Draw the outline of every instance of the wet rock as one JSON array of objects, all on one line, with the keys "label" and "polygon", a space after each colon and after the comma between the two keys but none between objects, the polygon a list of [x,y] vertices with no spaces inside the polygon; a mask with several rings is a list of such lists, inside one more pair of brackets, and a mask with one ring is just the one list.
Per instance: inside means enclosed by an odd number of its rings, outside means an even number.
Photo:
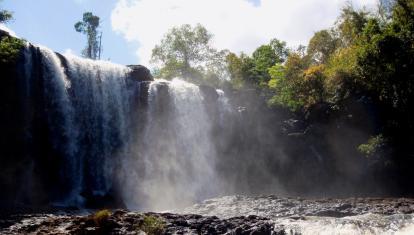
[{"label": "wet rock", "polygon": [[153,81],[154,79],[149,69],[144,66],[140,65],[128,65],[127,68],[128,66],[131,70],[129,77],[134,80],[141,81]]},{"label": "wet rock", "polygon": [[13,225],[0,231],[1,234],[24,234],[28,233],[39,234],[132,234],[141,234],[139,225],[144,221],[145,216],[154,216],[165,222],[162,234],[255,234],[259,235],[264,234],[272,234],[272,226],[269,220],[258,216],[240,217],[228,219],[220,219],[215,216],[204,217],[199,215],[182,215],[167,213],[162,214],[154,213],[150,213],[140,214],[142,213],[129,212],[125,210],[116,210],[104,221],[97,224],[92,215],[79,216],[75,215],[28,215],[25,219],[14,221]]},{"label": "wet rock", "polygon": [[199,88],[203,95],[205,99],[211,102],[217,100],[219,96],[215,88],[211,87],[212,86],[203,85],[199,85]]},{"label": "wet rock", "polygon": [[[204,202],[209,211],[204,213],[202,204],[197,205],[198,212],[205,215],[190,214],[158,213],[140,213],[123,210],[116,210],[101,224],[96,223],[91,215],[82,215],[78,212],[68,213],[11,215],[7,217],[0,217],[0,234],[25,234],[29,233],[36,234],[138,234],[142,233],[139,226],[144,222],[146,216],[153,216],[163,221],[163,234],[229,234],[236,235],[266,234],[285,235],[290,229],[287,223],[301,223],[313,221],[306,216],[318,216],[322,218],[332,217],[336,219],[341,217],[353,215],[378,215],[400,214],[409,214],[414,212],[414,199],[353,198],[343,199],[320,199],[316,200],[300,198],[256,197],[235,196],[225,198],[230,200],[222,200],[214,199]],[[218,203],[217,209],[222,209],[215,211],[215,203]],[[209,216],[209,212],[218,216]],[[225,213],[222,208],[226,208]],[[235,213],[230,213],[234,209]]]}]

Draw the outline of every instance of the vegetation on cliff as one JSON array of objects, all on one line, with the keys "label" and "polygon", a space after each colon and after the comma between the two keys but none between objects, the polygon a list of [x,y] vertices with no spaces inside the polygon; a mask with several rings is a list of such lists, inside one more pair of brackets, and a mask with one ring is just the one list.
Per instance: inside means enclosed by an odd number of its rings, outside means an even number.
[{"label": "vegetation on cliff", "polygon": [[24,46],[24,42],[23,40],[12,37],[7,37],[7,36],[0,39],[0,64],[2,64],[6,65],[15,62],[17,59],[21,50]]}]

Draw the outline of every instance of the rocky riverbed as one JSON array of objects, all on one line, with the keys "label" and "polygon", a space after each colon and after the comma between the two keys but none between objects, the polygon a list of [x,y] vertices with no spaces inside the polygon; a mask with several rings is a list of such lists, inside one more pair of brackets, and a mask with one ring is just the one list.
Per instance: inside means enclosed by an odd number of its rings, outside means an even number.
[{"label": "rocky riverbed", "polygon": [[23,216],[9,217],[8,220],[15,220],[15,223],[1,230],[1,234],[146,234],[244,234],[284,234],[282,229],[275,231],[270,219],[256,216],[238,217],[227,219],[220,219],[215,216],[187,215],[182,215],[167,213],[144,213],[130,212],[123,210],[115,210],[106,217],[102,218],[97,217],[96,213],[91,215],[47,214],[36,214]]},{"label": "rocky riverbed", "polygon": [[229,196],[209,200],[181,210],[175,210],[168,213],[143,213],[119,210],[92,212],[70,211],[49,213],[13,214],[3,215],[0,221],[0,234],[145,234],[285,234],[414,234],[414,199],[400,198],[396,199],[384,198],[314,199],[292,198],[283,198],[275,196],[260,196],[256,197],[238,196]]}]

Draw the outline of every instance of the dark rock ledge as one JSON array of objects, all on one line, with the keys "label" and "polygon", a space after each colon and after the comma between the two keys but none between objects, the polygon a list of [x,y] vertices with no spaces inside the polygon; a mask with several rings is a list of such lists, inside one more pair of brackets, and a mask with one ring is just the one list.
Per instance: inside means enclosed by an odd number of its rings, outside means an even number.
[{"label": "dark rock ledge", "polygon": [[[96,220],[96,214],[87,215],[49,214],[38,214],[18,216],[11,216],[7,218],[3,218],[0,224],[4,226],[7,221],[10,225],[0,229],[0,234],[132,234],[145,234],[143,230],[147,230],[147,234],[231,234],[250,235],[285,234],[284,231],[273,228],[271,221],[265,218],[256,216],[238,217],[227,219],[220,219],[214,216],[186,215],[182,215],[167,213],[139,213],[122,210],[115,210],[107,217]],[[148,228],[148,225],[143,225],[146,218],[154,218],[162,223],[161,230]]]},{"label": "dark rock ledge", "polygon": [[127,65],[131,70],[129,77],[134,80],[141,81],[153,81],[154,79],[149,69],[144,66],[140,65]]}]

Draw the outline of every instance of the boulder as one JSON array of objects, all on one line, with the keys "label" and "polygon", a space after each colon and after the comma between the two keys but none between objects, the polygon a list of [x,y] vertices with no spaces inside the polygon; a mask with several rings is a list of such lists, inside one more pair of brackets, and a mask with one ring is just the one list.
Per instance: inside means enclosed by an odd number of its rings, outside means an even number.
[{"label": "boulder", "polygon": [[127,65],[127,67],[131,69],[131,71],[129,75],[130,78],[137,81],[153,81],[154,79],[149,69],[144,66],[140,65]]},{"label": "boulder", "polygon": [[217,100],[219,96],[215,88],[212,87],[207,85],[199,85],[199,88],[203,95],[205,99],[209,101],[213,101],[213,102]]}]

